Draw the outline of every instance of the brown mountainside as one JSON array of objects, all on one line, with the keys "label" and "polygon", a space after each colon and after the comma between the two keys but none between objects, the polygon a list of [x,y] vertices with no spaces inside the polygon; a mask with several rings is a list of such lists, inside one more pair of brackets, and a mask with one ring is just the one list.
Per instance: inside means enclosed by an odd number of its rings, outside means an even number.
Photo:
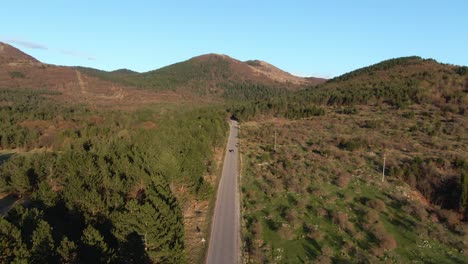
[{"label": "brown mountainside", "polygon": [[179,96],[171,92],[159,93],[158,94],[148,91],[137,90],[125,85],[84,74],[72,67],[59,66],[42,63],[32,57],[9,45],[0,42],[0,88],[24,88],[48,90],[59,92],[61,93],[60,98],[67,101],[77,103],[84,103],[94,105],[110,105],[129,106],[141,104],[141,103],[172,100],[178,100]]},{"label": "brown mountainside", "polygon": [[273,80],[277,81],[281,83],[290,83],[300,85],[315,85],[320,84],[326,81],[326,79],[320,78],[310,77],[306,78],[295,76],[276,67],[266,62],[258,60],[252,60],[244,62],[249,65],[251,69],[260,74],[267,76]]},{"label": "brown mountainside", "polygon": [[265,98],[285,93],[289,90],[298,90],[307,86],[312,86],[325,82],[325,79],[297,77],[265,62],[256,60],[244,62],[237,60],[226,55],[214,54],[208,54],[199,56],[152,71],[140,73],[125,69],[108,72],[90,68],[57,66],[43,63],[28,55],[16,48],[4,43],[0,43],[0,87],[7,88],[27,88],[51,90],[60,92],[63,97],[71,101],[95,104],[137,104],[148,101],[175,100],[219,101],[220,99],[239,100]]},{"label": "brown mountainside", "polygon": [[0,42],[0,63],[1,65],[11,63],[38,63],[39,61],[32,57],[24,53],[18,49],[14,47],[4,43]]},{"label": "brown mountainside", "polygon": [[243,62],[225,55],[219,54],[205,54],[152,71],[141,73],[117,74],[114,72],[108,72],[87,68],[78,69],[83,72],[103,79],[110,80],[124,84],[146,89],[159,91],[170,90],[180,93],[206,97],[206,98],[245,99],[271,96],[278,93],[278,89],[284,92],[288,90],[298,90],[306,86],[312,86],[325,81],[324,79],[314,78],[305,78],[294,76],[275,67],[267,63],[258,61],[253,61]]}]

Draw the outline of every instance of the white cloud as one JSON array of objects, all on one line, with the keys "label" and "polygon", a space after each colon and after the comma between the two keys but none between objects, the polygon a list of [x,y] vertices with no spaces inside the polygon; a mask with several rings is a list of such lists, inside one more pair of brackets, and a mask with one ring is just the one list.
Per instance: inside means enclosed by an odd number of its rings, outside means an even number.
[{"label": "white cloud", "polygon": [[45,46],[41,44],[36,43],[28,41],[16,39],[8,39],[4,41],[10,43],[19,45],[27,48],[36,49],[46,50],[49,49]]},{"label": "white cloud", "polygon": [[59,50],[60,53],[71,56],[79,58],[83,58],[89,60],[96,60],[96,58],[87,54],[84,53],[71,50]]}]

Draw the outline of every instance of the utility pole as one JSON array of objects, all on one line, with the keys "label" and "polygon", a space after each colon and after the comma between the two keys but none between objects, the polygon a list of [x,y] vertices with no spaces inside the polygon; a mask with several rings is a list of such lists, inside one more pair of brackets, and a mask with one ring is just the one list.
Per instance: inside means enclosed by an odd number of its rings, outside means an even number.
[{"label": "utility pole", "polygon": [[276,153],[276,144],[277,132],[275,128],[274,135],[274,150]]},{"label": "utility pole", "polygon": [[382,176],[382,182],[384,182],[385,178],[385,171],[386,155],[384,151],[383,157],[383,161]]}]

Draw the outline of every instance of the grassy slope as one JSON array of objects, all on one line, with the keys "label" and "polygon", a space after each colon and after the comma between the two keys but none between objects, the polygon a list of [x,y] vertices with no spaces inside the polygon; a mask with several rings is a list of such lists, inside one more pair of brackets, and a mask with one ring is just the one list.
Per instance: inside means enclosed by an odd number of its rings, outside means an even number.
[{"label": "grassy slope", "polygon": [[[467,160],[468,156],[465,118],[455,114],[442,115],[437,109],[415,106],[411,109],[399,110],[371,108],[363,108],[355,115],[338,114],[329,108],[325,116],[300,121],[276,120],[246,123],[242,126],[243,178],[242,189],[245,231],[246,255],[252,263],[268,260],[283,263],[307,263],[311,261],[358,261],[374,263],[379,260],[391,259],[399,263],[418,261],[429,263],[461,263],[467,246],[463,239],[467,227],[455,213],[431,205],[397,176],[388,176],[386,182],[381,183],[382,152],[387,152],[387,168],[399,165],[402,160],[417,157],[442,159],[445,166],[434,165],[433,169],[442,176],[462,173],[450,165],[455,158]],[[278,130],[278,149],[276,153],[272,151],[273,129]],[[352,139],[361,142],[353,147],[346,145]],[[440,125],[433,132],[436,122]]]}]

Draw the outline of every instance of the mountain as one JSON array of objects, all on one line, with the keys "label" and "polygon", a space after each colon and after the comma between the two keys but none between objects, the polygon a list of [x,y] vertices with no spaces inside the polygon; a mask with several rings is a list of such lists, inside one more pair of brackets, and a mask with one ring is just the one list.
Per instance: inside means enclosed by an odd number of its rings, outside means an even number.
[{"label": "mountain", "polygon": [[105,103],[116,101],[158,101],[162,97],[166,100],[178,100],[182,98],[193,100],[241,100],[266,98],[277,95],[284,95],[289,91],[295,91],[308,86],[312,86],[325,82],[325,79],[311,77],[309,78],[298,77],[284,71],[266,62],[255,60],[243,62],[225,55],[217,54],[208,54],[199,56],[152,71],[140,73],[125,69],[121,69],[109,72],[85,67],[68,67],[45,64],[7,44],[1,42],[0,49],[0,87],[25,87],[58,91],[72,101]]},{"label": "mountain", "polygon": [[4,43],[0,42],[0,65],[6,64],[21,63],[38,63],[39,61],[32,57],[22,52],[18,49]]},{"label": "mountain", "polygon": [[243,62],[232,58],[226,55],[214,54],[207,54],[199,56],[155,70],[143,73],[136,73],[117,75],[112,72],[106,72],[90,69],[79,69],[82,71],[100,78],[117,82],[122,84],[134,86],[147,89],[160,91],[169,90],[185,93],[191,93],[197,95],[228,98],[251,99],[255,97],[266,97],[279,91],[297,90],[307,85],[315,85],[324,82],[324,79],[316,78],[305,78],[294,76],[275,67],[265,62],[259,61],[251,61]]},{"label": "mountain", "polygon": [[[174,100],[178,100],[179,96],[169,92],[156,94],[156,93],[134,89],[130,86],[125,85],[101,78],[97,78],[90,74],[86,74],[72,67],[59,66],[43,63],[34,58],[7,44],[0,42],[0,88],[28,88],[33,89],[48,90],[60,93],[60,98],[63,100],[76,103],[84,103],[94,105],[133,105],[161,101]],[[119,70],[110,74],[118,76],[132,74],[132,72],[127,70]]]}]

